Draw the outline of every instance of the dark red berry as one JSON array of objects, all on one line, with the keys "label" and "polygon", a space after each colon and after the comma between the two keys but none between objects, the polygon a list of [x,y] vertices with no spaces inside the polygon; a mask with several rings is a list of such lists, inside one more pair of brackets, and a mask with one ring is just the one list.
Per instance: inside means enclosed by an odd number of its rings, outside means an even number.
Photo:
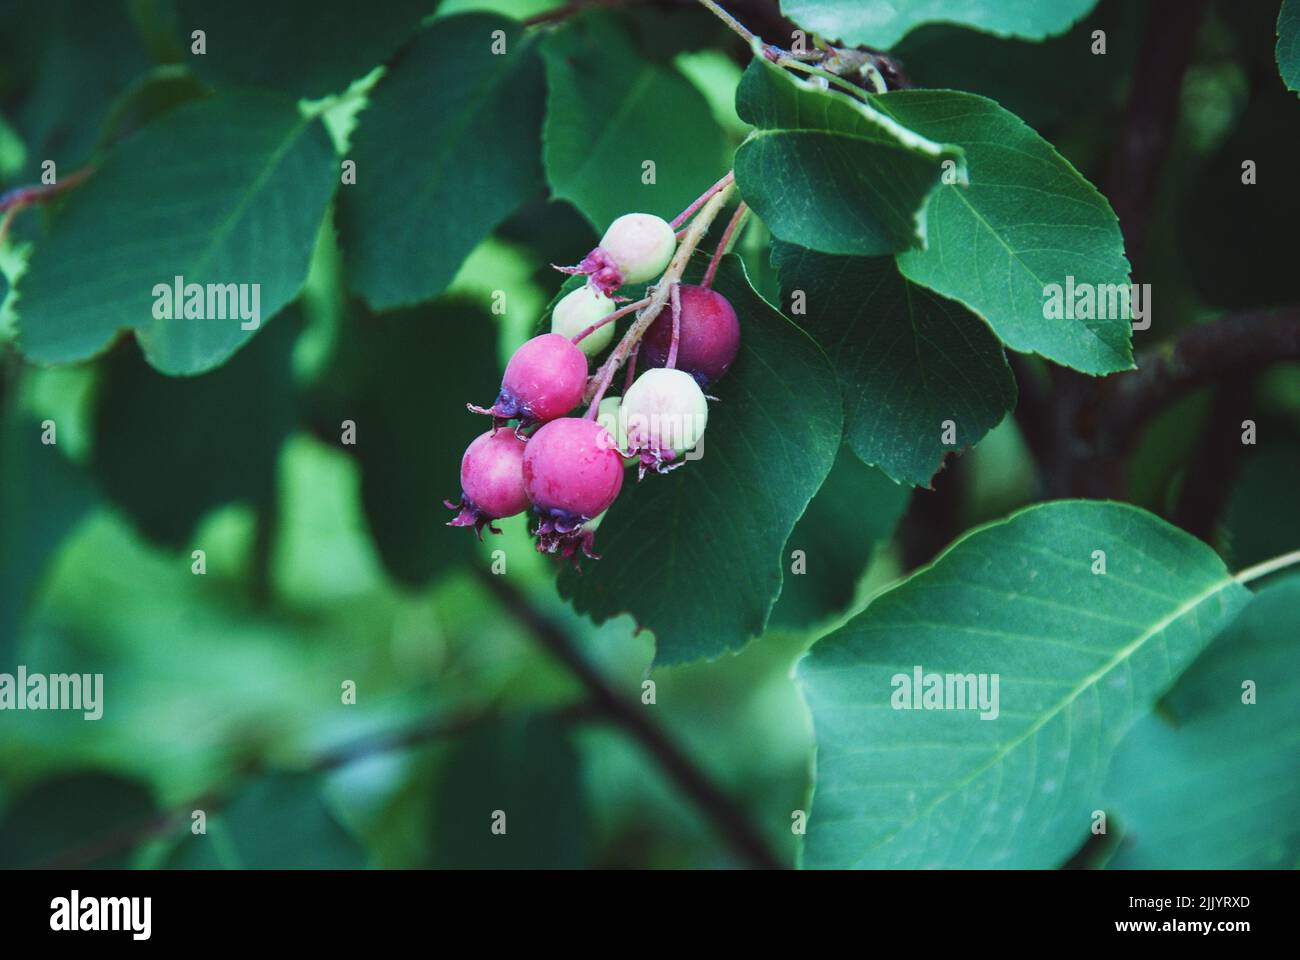
[{"label": "dark red berry", "polygon": [[[719,380],[727,371],[736,357],[740,341],[740,326],[736,313],[726,298],[711,289],[684,284],[679,288],[680,306],[680,333],[675,367],[692,375],[702,387]],[[665,308],[648,330],[641,347],[640,356],[648,367],[666,367],[671,347],[673,322],[671,310]]]}]

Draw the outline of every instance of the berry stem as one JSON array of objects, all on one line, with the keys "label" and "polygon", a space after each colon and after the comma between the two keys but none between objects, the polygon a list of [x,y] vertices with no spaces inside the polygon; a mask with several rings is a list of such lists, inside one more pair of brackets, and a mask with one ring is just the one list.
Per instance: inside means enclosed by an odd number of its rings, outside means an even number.
[{"label": "berry stem", "polygon": [[45,202],[61,193],[78,185],[94,172],[94,166],[87,166],[76,171],[52,184],[45,184],[16,188],[0,195],[0,213],[4,214],[0,222],[0,242],[3,242],[13,220],[19,212],[29,207]]},{"label": "berry stem", "polygon": [[679,345],[681,320],[680,283],[673,283],[671,297],[672,321],[672,333],[669,352],[665,365],[667,369],[674,369]]},{"label": "berry stem", "polygon": [[684,224],[689,217],[693,214],[718,192],[724,189],[734,181],[734,170],[729,172],[707,190],[676,217],[671,221],[670,226],[676,230]]},{"label": "berry stem", "polygon": [[627,371],[624,384],[623,393],[626,394],[628,390],[634,382],[640,346],[640,341],[631,349],[627,365]]},{"label": "berry stem", "polygon": [[732,183],[728,183],[710,197],[691,224],[686,236],[679,245],[665,272],[653,286],[648,304],[637,313],[636,319],[593,378],[596,383],[585,418],[596,419],[600,401],[607,391],[615,373],[627,358],[631,350],[637,345],[668,302],[674,286],[679,283],[693,253],[714,219],[727,202],[733,189]]},{"label": "berry stem", "polygon": [[742,201],[738,205],[732,217],[726,227],[712,256],[700,285],[704,288],[710,288],[714,279],[718,267],[722,258],[730,249],[745,221],[749,212],[748,206]]},{"label": "berry stem", "polygon": [[595,323],[580,332],[572,338],[572,342],[576,345],[589,335],[607,324],[616,320],[623,316],[649,304],[651,299],[648,297],[627,305],[605,316]]}]

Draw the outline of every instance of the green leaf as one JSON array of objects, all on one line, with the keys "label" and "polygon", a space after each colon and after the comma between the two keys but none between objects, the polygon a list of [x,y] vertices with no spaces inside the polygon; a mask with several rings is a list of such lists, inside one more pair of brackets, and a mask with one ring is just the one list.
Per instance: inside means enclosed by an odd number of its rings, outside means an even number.
[{"label": "green leaf", "polygon": [[42,161],[54,160],[60,177],[68,174],[91,158],[104,119],[115,96],[150,65],[149,55],[129,12],[127,0],[108,0],[87,5],[71,0],[9,0],[0,11],[0,58],[8,117],[27,145],[26,165],[20,179],[29,183],[40,178]]},{"label": "green leaf", "polygon": [[[544,74],[535,43],[516,22],[492,15],[468,14],[442,19],[424,30],[378,83],[353,135],[349,158],[356,162],[356,184],[342,187],[339,208],[340,239],[353,288],[377,311],[435,298],[449,285],[466,256],[502,221],[542,188],[540,145]],[[504,34],[504,53],[493,53],[497,30]]]},{"label": "green leaf", "polygon": [[1277,36],[1276,57],[1280,72],[1288,89],[1300,94],[1300,0],[1282,0],[1277,23]]},{"label": "green leaf", "polygon": [[292,365],[293,348],[302,326],[300,308],[295,304],[278,316],[258,340],[219,369],[195,378],[173,378],[157,373],[144,362],[133,344],[124,343],[106,358],[99,383],[95,412],[92,469],[107,497],[121,508],[147,537],[168,547],[185,547],[202,517],[217,506],[233,502],[265,502],[274,495],[279,450],[294,426],[296,413]]},{"label": "green leaf", "polygon": [[220,96],[179,107],[117,146],[88,181],[75,189],[46,239],[38,245],[16,292],[21,348],[36,363],[73,363],[102,351],[120,331],[134,329],[147,359],[157,370],[174,375],[200,373],[224,362],[255,333],[228,307],[230,289],[220,303],[229,317],[201,319],[157,319],[155,286],[170,288],[179,275],[187,285],[242,285],[247,304],[257,292],[262,325],[297,296],[306,276],[317,233],[337,178],[336,161],[322,125],[301,117],[292,101],[252,92]]},{"label": "green leaf", "polygon": [[995,35],[1035,40],[1063,32],[1092,9],[1097,0],[965,0],[955,4],[950,0],[781,0],[781,12],[804,28],[830,39],[838,39],[851,46],[865,45],[880,49],[890,48],[912,29],[924,23],[941,22],[961,24]]},{"label": "green leaf", "polygon": [[270,5],[258,0],[230,0],[216,5],[200,0],[181,0],[176,17],[182,44],[188,55],[193,30],[202,29],[206,36],[206,53],[187,57],[195,73],[210,84],[243,87],[269,87],[299,98],[316,98],[343,91],[351,82],[383,63],[417,27],[422,17],[437,7],[437,0],[387,0],[381,12],[366,15],[346,0],[284,0]]},{"label": "green leaf", "polygon": [[[642,56],[622,22],[610,13],[594,13],[575,18],[545,40],[542,46],[549,94],[545,125],[545,166],[553,197],[571,201],[601,232],[617,216],[633,210],[655,214],[670,220],[726,171],[728,164],[727,140],[703,96],[677,70]],[[654,163],[654,183],[643,182],[647,161]]]},{"label": "green leaf", "polygon": [[[1107,502],[1063,501],[1033,507],[961,537],[934,562],[876,600],[860,615],[816,644],[797,670],[818,736],[816,792],[803,859],[807,867],[965,867],[1041,868],[1058,866],[1086,839],[1112,748],[1251,597],[1206,545],[1135,507]],[[986,720],[977,709],[891,709],[918,668],[925,674],[987,676],[986,694],[998,677],[997,716]],[[1097,574],[1097,551],[1105,551],[1106,573]]]},{"label": "green leaf", "polygon": [[[577,868],[587,864],[590,841],[590,822],[578,754],[558,721],[542,717],[504,721],[467,733],[444,759],[434,800],[434,866],[441,868]],[[504,832],[492,832],[499,812],[504,815]]]},{"label": "green leaf", "polygon": [[984,97],[948,91],[897,91],[871,98],[876,107],[923,136],[954,142],[965,148],[970,184],[941,185],[928,206],[929,241],[926,250],[910,250],[898,255],[899,268],[905,277],[967,306],[984,318],[1007,347],[1023,352],[1033,352],[1086,373],[1101,374],[1132,368],[1131,319],[1126,311],[1106,306],[1110,317],[1093,319],[1047,319],[1048,285],[1092,285],[1099,301],[1106,302],[1110,285],[1127,294],[1130,273],[1117,220],[1106,199],[1045,141],[1015,116]]},{"label": "green leaf", "polygon": [[734,305],[742,326],[741,352],[727,375],[712,388],[720,400],[712,404],[700,458],[665,476],[650,475],[639,485],[630,471],[622,494],[598,529],[595,546],[604,559],[587,563],[580,575],[567,569],[558,580],[561,593],[600,623],[625,611],[657,636],[657,665],[716,658],[762,633],[781,587],[785,545],[796,522],[832,467],[841,438],[841,404],[827,358],[808,336],[755,294],[736,255],[725,257],[713,286]]},{"label": "green leaf", "polygon": [[[832,359],[845,399],[845,439],[865,463],[877,465],[896,481],[927,487],[946,455],[977,443],[1016,403],[1016,384],[999,341],[979,318],[963,307],[901,277],[892,258],[832,256],[777,242],[773,248],[773,262],[779,274],[785,303],[802,290],[807,313],[799,318]],[[943,444],[946,420],[955,423],[957,446]]]},{"label": "green leaf", "polygon": [[12,800],[0,821],[0,869],[67,867],[99,869],[126,869],[132,865],[133,848],[112,842],[124,832],[146,830],[159,814],[151,788],[144,783],[107,772],[83,771],[57,775],[34,784]]},{"label": "green leaf", "polygon": [[35,421],[11,414],[0,418],[0,548],[0,665],[15,665],[20,629],[28,605],[48,562],[67,534],[76,526],[95,503],[94,493],[84,472],[67,460],[58,444],[42,444],[43,427]]},{"label": "green leaf", "polygon": [[[1164,710],[1141,720],[1119,746],[1112,761],[1106,803],[1123,831],[1123,842],[1109,866],[1118,868],[1203,869],[1290,869],[1300,857],[1300,829],[1294,814],[1300,807],[1300,677],[1294,668],[1300,648],[1300,579],[1292,578],[1262,589],[1238,617],[1179,680],[1162,704]],[[1253,687],[1253,704],[1243,702],[1247,680]]]},{"label": "green leaf", "polygon": [[343,349],[358,367],[341,395],[330,400],[331,413],[323,429],[338,438],[344,419],[356,424],[355,452],[362,471],[361,501],[379,552],[388,571],[401,583],[414,587],[425,585],[440,572],[472,555],[478,544],[470,531],[445,526],[453,514],[442,501],[459,499],[459,462],[470,441],[491,427],[489,419],[466,411],[466,402],[489,403],[501,379],[496,360],[496,330],[491,318],[478,304],[456,299],[388,314],[359,316]]},{"label": "green leaf", "polygon": [[187,828],[164,865],[166,869],[234,869],[251,870],[274,869],[318,869],[329,870],[358,869],[367,865],[367,855],[357,839],[340,824],[321,794],[321,778],[314,774],[277,772],[261,776],[244,785],[229,802],[208,812],[207,834],[194,834]]},{"label": "green leaf", "polygon": [[736,108],[741,118],[757,128],[736,152],[735,169],[739,192],[778,239],[828,253],[875,255],[926,244],[926,200],[938,187],[945,168],[960,180],[964,173],[961,149],[919,135],[868,104],[837,90],[824,90],[757,57],[747,68],[737,92]]},{"label": "green leaf", "polygon": [[[770,619],[773,626],[806,627],[843,611],[853,601],[859,580],[879,546],[889,538],[908,502],[910,490],[890,479],[885,473],[860,461],[846,444],[842,446],[827,478],[796,525],[787,542],[783,561],[791,571],[785,575],[781,593]],[[793,571],[796,550],[806,566],[797,573]]]},{"label": "green leaf", "polygon": [[1222,523],[1221,551],[1237,567],[1250,566],[1294,549],[1300,542],[1300,510],[1296,509],[1296,477],[1300,475],[1300,448],[1293,433],[1288,435],[1278,423],[1279,443],[1263,447],[1245,460],[1235,478]]}]

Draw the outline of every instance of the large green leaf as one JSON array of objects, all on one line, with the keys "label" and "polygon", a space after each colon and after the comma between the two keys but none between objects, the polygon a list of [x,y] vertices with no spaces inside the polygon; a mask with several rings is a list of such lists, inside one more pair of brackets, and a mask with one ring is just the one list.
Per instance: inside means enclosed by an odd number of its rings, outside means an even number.
[{"label": "large green leaf", "polygon": [[123,510],[147,537],[168,547],[185,547],[202,517],[213,508],[232,501],[263,502],[274,496],[279,449],[293,428],[296,414],[291,355],[302,323],[299,307],[294,304],[272,322],[270,329],[223,367],[198,377],[174,378],[157,373],[144,362],[134,344],[124,343],[104,361],[95,411],[92,469],[107,497]]},{"label": "large green leaf", "polygon": [[[827,478],[790,534],[783,561],[787,565],[780,596],[770,620],[778,626],[802,627],[824,620],[844,610],[853,601],[859,579],[881,544],[889,538],[907,504],[911,490],[895,482],[878,469],[864,464],[847,445],[843,445]],[[801,560],[798,573],[794,565]]]},{"label": "large green leaf", "polygon": [[1277,36],[1276,57],[1282,77],[1288,89],[1300,94],[1300,0],[1282,0],[1277,23]]},{"label": "large green leaf", "polygon": [[143,835],[160,814],[151,789],[146,784],[108,772],[86,771],[56,775],[33,785],[13,799],[0,820],[0,869],[59,867],[124,869],[132,865],[133,848],[113,841],[116,836],[137,831]]},{"label": "large green leaf", "polygon": [[[600,231],[620,214],[635,210],[672,218],[722,175],[728,164],[726,137],[699,91],[675,69],[644,57],[619,19],[606,12],[578,17],[542,43],[549,91],[545,128],[545,168],[554,197],[571,201]],[[654,183],[643,183],[646,161],[654,162]]]},{"label": "large green leaf", "polygon": [[[1292,578],[1261,590],[1246,609],[1185,673],[1162,703],[1165,709],[1138,722],[1116,751],[1108,780],[1107,805],[1123,830],[1123,842],[1109,866],[1124,868],[1288,869],[1300,859],[1300,826],[1294,817],[1300,806],[1300,676],[1294,668],[1300,651],[1300,579]],[[1255,703],[1243,703],[1245,682],[1252,683]]]},{"label": "large green leaf", "polygon": [[870,255],[890,253],[927,242],[926,199],[936,190],[946,169],[955,180],[962,177],[962,150],[918,135],[862,101],[837,90],[824,90],[758,57],[748,66],[737,91],[736,108],[741,118],[757,128],[736,152],[735,169],[739,192],[779,239],[829,253]]},{"label": "large green leaf", "polygon": [[134,329],[149,363],[166,374],[193,374],[220,365],[256,332],[238,317],[158,319],[155,315],[155,285],[172,286],[179,275],[187,285],[244,285],[247,302],[257,290],[262,325],[296,297],[305,279],[315,240],[338,175],[336,161],[323,126],[300,115],[292,100],[244,91],[180,106],[117,146],[87,183],[77,187],[49,234],[37,247],[16,292],[21,348],[34,362],[71,364],[102,351],[120,331]]},{"label": "large green leaf", "polygon": [[701,457],[666,476],[650,475],[639,485],[629,472],[622,493],[598,530],[595,544],[604,559],[587,563],[581,575],[571,570],[560,575],[559,588],[578,610],[602,621],[626,611],[657,636],[656,664],[670,664],[721,656],[762,632],[781,588],[786,539],[833,465],[841,435],[841,404],[828,361],[815,342],[754,293],[737,256],[727,256],[714,284],[736,309],[742,328],[742,348],[731,370],[712,388],[720,400],[711,406]]},{"label": "large green leaf", "polygon": [[193,834],[187,822],[186,831],[163,865],[168,869],[231,869],[250,870],[273,869],[356,869],[366,866],[367,854],[357,839],[341,825],[321,794],[322,779],[315,774],[278,772],[260,776],[244,785],[225,805],[207,811],[206,834]]},{"label": "large green leaf", "polygon": [[443,868],[577,868],[587,864],[591,828],[578,753],[558,722],[545,717],[509,719],[467,733],[443,761],[434,801],[433,864]]},{"label": "large green leaf", "polygon": [[984,97],[950,91],[897,91],[871,98],[876,107],[924,137],[957,143],[965,149],[970,184],[942,184],[928,205],[928,244],[925,250],[909,250],[898,255],[899,268],[906,278],[962,303],[984,318],[1007,347],[1023,352],[1033,352],[1086,373],[1099,374],[1131,368],[1131,320],[1126,314],[1094,319],[1047,319],[1046,302],[1048,285],[1092,285],[1102,301],[1110,286],[1128,289],[1129,269],[1117,220],[1106,199],[1044,140],[1015,116]]},{"label": "large green leaf", "polygon": [[[374,309],[386,309],[432,299],[446,288],[469,252],[513,211],[542,189],[540,134],[544,95],[542,63],[534,42],[517,23],[494,15],[470,14],[439,20],[424,30],[377,85],[353,135],[349,158],[356,162],[356,183],[342,187],[339,208],[340,238],[353,287]],[[504,36],[504,53],[493,53],[496,32]]]},{"label": "large green leaf", "polygon": [[[1207,546],[1149,514],[1118,502],[1064,501],[1033,507],[962,537],[933,563],[879,598],[844,627],[818,642],[796,671],[814,718],[818,744],[816,791],[803,862],[812,867],[1056,867],[1086,839],[1112,748],[1250,597]],[[998,678],[997,716],[982,720],[980,709],[894,709],[897,675],[911,678],[918,667],[926,674],[981,675]],[[1096,551],[1104,551],[1106,573],[1096,573]]]},{"label": "large green leaf", "polygon": [[[975,444],[1016,404],[1016,385],[1000,343],[984,323],[969,310],[901,277],[892,258],[833,256],[778,242],[772,250],[786,304],[800,290],[806,301],[807,314],[798,318],[832,358],[845,398],[845,439],[864,462],[876,465],[897,481],[927,487],[947,454]],[[955,423],[957,444],[944,445],[945,420]]]},{"label": "large green leaf", "polygon": [[850,45],[865,45],[881,49],[891,47],[912,29],[924,23],[941,22],[961,24],[993,34],[1035,40],[1063,32],[1092,9],[1097,0],[938,0],[781,0],[781,11],[801,26],[829,38],[839,39]]},{"label": "large green leaf", "polygon": [[188,54],[193,30],[202,29],[206,36],[206,54],[186,56],[195,73],[215,85],[274,88],[297,97],[320,97],[339,92],[380,64],[416,29],[422,16],[433,11],[438,0],[389,0],[373,15],[362,14],[351,0],[279,0],[271,5],[259,0],[225,0],[217,4],[196,0],[181,0],[176,15],[181,41]]}]

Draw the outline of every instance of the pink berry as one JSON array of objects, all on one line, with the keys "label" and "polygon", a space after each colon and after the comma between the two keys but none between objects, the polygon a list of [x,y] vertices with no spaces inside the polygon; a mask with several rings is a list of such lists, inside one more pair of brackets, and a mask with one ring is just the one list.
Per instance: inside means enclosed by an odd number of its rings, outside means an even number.
[{"label": "pink berry", "polygon": [[470,443],[463,456],[460,470],[462,493],[460,502],[444,501],[446,507],[460,511],[447,525],[454,526],[473,526],[480,539],[484,525],[493,533],[501,533],[490,521],[513,516],[527,510],[529,503],[523,480],[523,465],[526,443],[511,430],[493,430],[480,435]]},{"label": "pink berry", "polygon": [[471,411],[491,414],[498,422],[518,418],[520,429],[552,420],[569,412],[581,401],[587,380],[588,368],[586,355],[567,338],[558,334],[551,333],[538,336],[521,345],[508,362],[497,399],[491,408],[483,408],[467,404]]},{"label": "pink berry", "polygon": [[603,426],[592,420],[577,418],[561,418],[545,424],[528,441],[522,464],[524,489],[540,519],[537,531],[539,551],[571,556],[579,545],[591,557],[592,522],[614,502],[622,486],[624,465],[615,440]]},{"label": "pink berry", "polygon": [[[704,387],[720,379],[727,371],[737,355],[740,341],[740,326],[735,311],[726,298],[710,289],[691,285],[683,285],[679,288],[680,308],[680,333],[675,367],[692,375]],[[671,346],[673,320],[670,308],[665,308],[648,330],[642,344],[640,356],[649,367],[666,366]]]}]

